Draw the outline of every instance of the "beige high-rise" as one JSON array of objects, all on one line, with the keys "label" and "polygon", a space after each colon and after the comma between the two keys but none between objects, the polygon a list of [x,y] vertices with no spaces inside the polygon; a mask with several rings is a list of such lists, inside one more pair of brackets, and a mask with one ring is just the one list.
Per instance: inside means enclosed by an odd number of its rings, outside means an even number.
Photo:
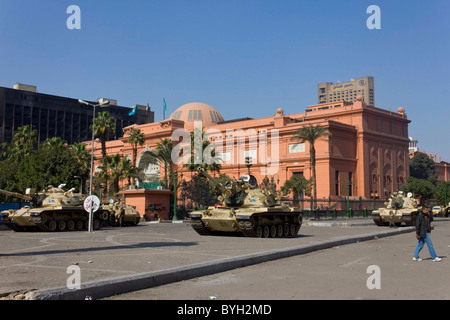
[{"label": "beige high-rise", "polygon": [[357,96],[362,96],[365,103],[370,106],[375,106],[374,87],[374,77],[360,77],[362,78],[352,79],[347,82],[329,83],[331,82],[322,83],[318,84],[318,102],[319,104],[336,102],[341,101],[355,102]]}]

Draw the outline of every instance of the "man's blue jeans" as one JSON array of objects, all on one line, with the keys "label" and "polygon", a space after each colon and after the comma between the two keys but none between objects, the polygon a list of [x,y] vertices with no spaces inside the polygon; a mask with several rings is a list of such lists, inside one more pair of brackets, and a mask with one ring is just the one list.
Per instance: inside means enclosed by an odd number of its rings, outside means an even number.
[{"label": "man's blue jeans", "polygon": [[426,243],[430,253],[432,259],[436,258],[437,256],[435,251],[430,237],[428,231],[426,234],[426,237],[420,237],[416,248],[414,256],[415,258],[419,258],[419,253],[422,249],[423,248],[425,243]]}]

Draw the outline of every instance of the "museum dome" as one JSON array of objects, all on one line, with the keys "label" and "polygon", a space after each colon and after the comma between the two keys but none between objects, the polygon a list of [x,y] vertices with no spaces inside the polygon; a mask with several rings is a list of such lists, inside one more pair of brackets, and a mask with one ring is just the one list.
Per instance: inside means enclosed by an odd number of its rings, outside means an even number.
[{"label": "museum dome", "polygon": [[223,116],[216,109],[209,105],[203,103],[197,102],[191,102],[193,103],[188,103],[180,107],[171,114],[170,119],[181,120],[185,122],[185,128],[194,128],[194,121],[202,121],[202,127],[208,127],[224,120]]}]

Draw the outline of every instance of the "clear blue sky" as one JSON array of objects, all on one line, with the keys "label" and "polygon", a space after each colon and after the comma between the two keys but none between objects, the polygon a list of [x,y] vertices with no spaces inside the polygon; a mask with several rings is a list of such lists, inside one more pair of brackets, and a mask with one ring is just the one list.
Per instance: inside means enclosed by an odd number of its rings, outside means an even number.
[{"label": "clear blue sky", "polygon": [[[11,87],[17,82],[37,85],[39,92],[92,100],[102,97],[117,99],[120,105],[149,104],[156,113],[156,121],[162,120],[162,101],[165,96],[168,108],[166,116],[185,103],[197,101],[213,105],[227,120],[248,116],[256,118],[271,116],[280,105],[288,113],[303,112],[307,105],[317,104],[317,83],[344,81],[362,76],[373,76],[375,80],[375,99],[377,107],[395,111],[400,106],[404,107],[410,120],[409,135],[419,140],[419,149],[442,156],[442,160],[450,161],[449,61],[450,53],[450,1],[446,0],[371,0],[323,1],[281,0],[172,0],[168,1],[132,0],[128,1],[104,0],[67,1],[63,0],[0,0],[0,86]],[[366,27],[367,7],[373,3],[381,8],[381,30],[370,30]],[[66,28],[67,8],[72,3],[81,8],[81,30],[70,30]]]}]

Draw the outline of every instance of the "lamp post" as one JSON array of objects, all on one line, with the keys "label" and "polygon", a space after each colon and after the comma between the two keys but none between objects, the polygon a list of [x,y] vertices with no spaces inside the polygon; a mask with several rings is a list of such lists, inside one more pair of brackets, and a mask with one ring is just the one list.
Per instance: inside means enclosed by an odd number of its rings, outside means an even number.
[{"label": "lamp post", "polygon": [[89,220],[88,231],[90,232],[94,231],[92,229],[93,208],[92,201],[92,188],[94,168],[93,169],[94,148],[95,125],[95,110],[97,106],[103,107],[109,104],[109,100],[102,101],[100,104],[100,102],[96,104],[92,104],[82,100],[78,100],[79,104],[84,104],[93,107],[93,114],[92,133],[91,154],[91,165],[90,182],[90,186],[89,195],[91,198],[91,202],[89,216]]},{"label": "lamp post", "polygon": [[173,217],[173,221],[176,221],[177,219],[177,170],[175,170],[174,177],[174,205],[173,210],[174,214]]}]

